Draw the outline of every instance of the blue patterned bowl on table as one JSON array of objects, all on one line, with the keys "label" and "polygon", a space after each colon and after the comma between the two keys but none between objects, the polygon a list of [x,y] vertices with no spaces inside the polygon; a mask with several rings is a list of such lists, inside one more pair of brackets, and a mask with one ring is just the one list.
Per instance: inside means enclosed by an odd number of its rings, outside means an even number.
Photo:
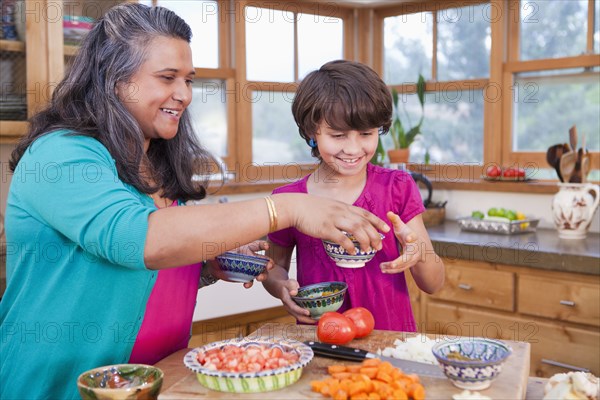
[{"label": "blue patterned bowl on table", "polygon": [[80,375],[77,380],[77,384],[80,395],[83,400],[126,400],[145,399],[152,400],[157,399],[162,386],[163,378],[163,372],[159,369],[150,365],[138,364],[118,364],[100,367],[85,372]]},{"label": "blue patterned bowl on table", "polygon": [[[314,354],[311,348],[303,343],[294,340],[284,339],[274,341],[260,340],[232,339],[215,342],[193,349],[186,354],[183,361],[186,366],[195,373],[200,384],[209,389],[223,392],[236,393],[257,393],[278,390],[295,383],[301,376],[303,368],[312,360]],[[271,369],[267,369],[256,372],[237,372],[215,369],[204,361],[203,357],[209,358],[211,352],[226,352],[229,346],[236,346],[250,354],[249,350],[265,347],[269,349],[278,349],[282,352],[296,354],[297,360],[288,365]]]},{"label": "blue patterned bowl on table", "polygon": [[347,284],[344,282],[323,282],[302,287],[299,288],[297,295],[292,297],[295,303],[301,307],[309,310],[311,318],[318,319],[326,312],[333,312],[338,310],[343,303],[345,294],[347,290]]},{"label": "blue patterned bowl on table", "polygon": [[[347,237],[353,241],[354,245],[357,250],[357,254],[349,254],[344,248],[338,244],[324,239],[322,241],[327,255],[335,262],[337,266],[347,268],[359,268],[364,267],[365,264],[373,258],[377,250],[371,248],[367,251],[361,251],[359,243],[352,234],[345,233]],[[380,234],[382,239],[386,236]]]},{"label": "blue patterned bowl on table", "polygon": [[248,282],[253,280],[260,274],[265,271],[267,265],[270,259],[267,257],[258,256],[232,252],[226,252],[216,257],[220,270],[213,272],[215,276],[223,280],[231,282]]},{"label": "blue patterned bowl on table", "polygon": [[512,353],[510,347],[497,340],[481,338],[462,338],[455,340],[443,341],[433,346],[432,351],[450,381],[459,388],[473,390],[482,390],[488,388],[501,372],[503,363]]}]

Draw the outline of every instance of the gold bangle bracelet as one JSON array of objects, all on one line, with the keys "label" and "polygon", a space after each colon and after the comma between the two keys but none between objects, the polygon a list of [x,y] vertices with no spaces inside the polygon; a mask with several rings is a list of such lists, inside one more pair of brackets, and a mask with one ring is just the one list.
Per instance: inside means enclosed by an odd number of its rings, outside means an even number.
[{"label": "gold bangle bracelet", "polygon": [[267,206],[269,214],[269,218],[270,224],[269,229],[269,233],[277,231],[278,220],[277,213],[274,201],[273,200],[270,196],[266,196],[265,199]]}]

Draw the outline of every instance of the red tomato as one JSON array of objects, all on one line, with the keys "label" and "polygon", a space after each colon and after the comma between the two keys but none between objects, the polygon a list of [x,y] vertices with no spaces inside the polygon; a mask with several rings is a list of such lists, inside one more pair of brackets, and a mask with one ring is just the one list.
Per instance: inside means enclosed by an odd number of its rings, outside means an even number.
[{"label": "red tomato", "polygon": [[361,338],[366,336],[373,331],[375,322],[374,317],[371,312],[367,309],[363,307],[356,307],[348,310],[342,314],[350,319],[351,319],[354,324],[356,328],[356,338]]},{"label": "red tomato", "polygon": [[348,317],[336,312],[325,312],[319,320],[317,330],[317,336],[320,341],[326,343],[342,345],[347,343],[354,339],[356,332],[356,328],[353,322]]},{"label": "red tomato", "polygon": [[508,168],[502,173],[503,177],[515,177],[516,175],[516,170],[515,172],[514,168]]},{"label": "red tomato", "polygon": [[486,176],[495,178],[501,176],[502,172],[501,168],[496,165],[490,165],[486,170]]}]

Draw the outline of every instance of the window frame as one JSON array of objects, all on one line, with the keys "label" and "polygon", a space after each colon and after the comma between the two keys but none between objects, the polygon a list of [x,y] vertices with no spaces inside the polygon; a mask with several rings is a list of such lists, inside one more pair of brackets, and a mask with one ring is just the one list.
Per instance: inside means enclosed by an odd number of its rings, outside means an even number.
[{"label": "window frame", "polygon": [[[520,31],[521,13],[520,0],[508,0],[507,15],[511,16],[506,20],[508,49],[506,62],[504,66],[503,93],[510,93],[513,88],[515,75],[519,73],[577,68],[600,67],[600,54],[594,52],[594,0],[588,0],[588,30],[586,36],[586,54],[559,58],[529,60],[523,61],[519,60],[520,48]],[[502,124],[508,128],[509,133],[503,136],[501,146],[504,157],[502,158],[505,163],[522,165],[526,163],[533,163],[548,168],[545,152],[516,152],[512,150],[513,140],[513,129],[514,106],[511,96],[504,96],[502,103]],[[590,152],[591,158],[591,169],[600,169],[600,152]],[[584,71],[580,75],[588,73]],[[565,132],[565,139],[568,133]]]},{"label": "window frame", "polygon": [[[241,0],[235,2],[236,11],[235,15],[240,17],[235,24],[235,55],[236,65],[235,72],[236,90],[242,88],[251,92],[255,90],[285,92],[295,92],[298,84],[298,44],[297,13],[303,13],[336,18],[340,18],[343,22],[343,58],[348,59],[354,59],[354,28],[353,9],[332,3],[304,2],[274,2],[266,0]],[[245,21],[243,17],[247,6],[294,12],[294,82],[277,82],[249,81],[246,77],[246,44]],[[293,181],[314,170],[316,165],[316,159],[314,164],[299,164],[291,171],[289,164],[257,165],[252,161],[252,103],[247,101],[240,101],[237,105],[236,124],[237,122],[236,141],[234,148],[234,157],[228,160],[228,165],[235,175],[236,182],[245,183],[254,183],[258,177],[271,181]]]},{"label": "window frame", "polygon": [[[498,17],[492,17],[491,27],[490,71],[488,79],[473,79],[458,81],[426,82],[426,92],[439,91],[455,85],[469,89],[500,88],[502,96],[500,101],[494,102],[486,101],[484,107],[483,164],[463,164],[459,163],[426,165],[420,164],[411,164],[411,169],[416,169],[442,179],[448,178],[445,171],[449,168],[456,169],[456,175],[468,181],[478,180],[486,166],[492,163],[505,166],[514,165],[526,166],[536,165],[542,168],[548,168],[544,152],[512,152],[513,125],[512,127],[513,107],[511,92],[514,81],[514,74],[521,72],[600,66],[600,54],[593,53],[594,13],[594,0],[588,0],[588,11],[587,54],[581,56],[523,61],[519,61],[519,42],[520,0],[464,0],[445,3],[433,1],[414,2],[374,9],[373,19],[374,31],[373,43],[382,45],[374,47],[373,67],[383,77],[384,40],[384,18],[413,13],[428,12],[436,13],[446,9],[489,3],[491,8],[496,11]],[[432,77],[437,77],[437,19],[434,15],[433,32]],[[412,84],[390,85],[401,93],[415,93],[416,85]],[[600,164],[599,152],[591,152],[592,169],[598,169]]]}]

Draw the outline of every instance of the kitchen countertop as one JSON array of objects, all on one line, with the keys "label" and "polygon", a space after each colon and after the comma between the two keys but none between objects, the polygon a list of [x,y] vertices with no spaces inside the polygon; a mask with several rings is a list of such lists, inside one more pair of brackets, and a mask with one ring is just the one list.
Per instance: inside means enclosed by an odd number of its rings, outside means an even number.
[{"label": "kitchen countertop", "polygon": [[[209,391],[198,384],[193,373],[184,366],[183,357],[191,349],[183,349],[165,358],[155,365],[165,373],[160,398],[169,399],[173,396],[180,396],[192,398],[210,398],[213,393],[215,398],[231,398],[236,395]],[[349,345],[370,349],[380,347],[389,341],[387,336],[392,332],[380,331],[375,331],[366,338],[353,341]],[[542,399],[544,386],[548,379],[529,377],[525,384],[526,395],[525,399],[531,400],[536,399]],[[314,327],[294,325],[294,329],[284,329],[293,339],[303,339],[297,336],[314,335]],[[314,375],[314,371],[309,370],[316,365],[324,362],[328,363],[337,361],[316,357],[309,367],[306,367],[306,375]],[[306,390],[302,390],[302,395],[297,394],[295,398],[325,398]],[[273,324],[262,326],[257,332],[263,331],[273,332],[283,327]],[[510,342],[511,345],[523,347],[524,353],[529,354],[529,344],[522,342]],[[284,395],[282,391],[268,392],[276,397]],[[320,375],[308,377],[304,379],[320,379]],[[324,371],[324,367],[316,366],[319,371]],[[263,394],[257,398],[264,398],[267,394]],[[252,394],[243,397],[254,398]],[[302,385],[302,380],[294,385]],[[427,398],[435,398],[440,397],[435,395]],[[398,331],[393,335],[402,335]],[[184,388],[190,388],[187,390],[179,391]]]},{"label": "kitchen countertop", "polygon": [[443,257],[524,266],[548,270],[596,275],[600,275],[600,233],[588,233],[587,239],[575,240],[560,239],[556,230],[550,229],[539,229],[533,233],[528,233],[508,235],[471,232],[461,230],[455,221],[445,221],[444,224],[427,228],[437,254]]},{"label": "kitchen countertop", "polygon": [[[205,388],[199,384],[194,373],[188,370],[183,363],[183,358],[187,350],[184,349],[168,357],[156,364],[165,374],[165,378],[159,399],[167,400],[184,399],[194,400],[211,398],[218,399],[236,398],[235,394],[213,391]],[[505,342],[513,349],[512,354],[507,360],[501,373],[491,387],[480,392],[495,399],[523,399],[529,388],[528,378],[530,357],[530,344],[526,342],[518,342],[507,340]],[[327,366],[337,363],[352,363],[315,356],[311,363],[305,367],[300,380],[292,385],[277,391],[253,394],[245,394],[243,398],[254,399],[296,399],[305,398],[318,399],[323,397],[311,391],[309,381],[322,379],[326,376]],[[301,341],[316,340],[316,327],[307,325],[268,323],[249,335],[248,338],[277,340],[279,338],[284,338]],[[410,333],[374,330],[368,337],[353,340],[347,345],[372,351],[393,345],[394,340],[415,335]],[[449,399],[451,395],[463,391],[453,386],[449,380],[421,376],[421,380],[426,390],[428,399]],[[537,383],[530,388],[537,393],[542,385]],[[543,397],[535,395],[532,399]],[[441,339],[450,339],[445,336]]]}]

